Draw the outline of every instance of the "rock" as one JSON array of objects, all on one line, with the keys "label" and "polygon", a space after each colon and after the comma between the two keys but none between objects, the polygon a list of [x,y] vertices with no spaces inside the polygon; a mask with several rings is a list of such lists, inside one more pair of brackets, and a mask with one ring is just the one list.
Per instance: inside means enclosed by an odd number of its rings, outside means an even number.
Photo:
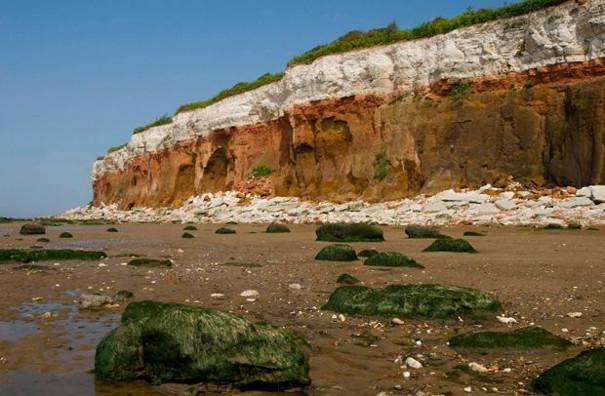
[{"label": "rock", "polygon": [[104,295],[96,294],[81,294],[78,300],[79,305],[84,309],[89,308],[94,308],[113,303],[112,297]]},{"label": "rock", "polygon": [[135,258],[128,261],[128,265],[132,266],[141,267],[171,267],[173,263],[169,260],[164,260],[145,258]]},{"label": "rock", "polygon": [[317,241],[338,242],[378,242],[384,240],[383,231],[377,227],[367,224],[359,223],[347,224],[340,223],[336,224],[325,224],[316,229]]},{"label": "rock", "polygon": [[470,386],[465,387],[463,390],[465,391],[463,392],[470,393],[472,392],[472,387]]},{"label": "rock", "polygon": [[488,202],[477,205],[473,207],[473,211],[474,210],[481,214],[495,214],[500,212],[500,209],[495,205],[491,203]]},{"label": "rock", "polygon": [[575,197],[560,201],[556,205],[563,208],[573,208],[577,207],[590,206],[594,205],[594,202],[590,199],[586,197]]},{"label": "rock", "polygon": [[563,338],[556,336],[549,332],[539,327],[529,327],[507,332],[487,331],[476,332],[455,336],[449,340],[450,346],[454,348],[498,349],[531,349],[548,347],[552,347],[558,349],[564,349],[570,346],[571,342]]},{"label": "rock", "polygon": [[534,385],[535,389],[548,395],[570,396],[589,395],[605,395],[605,360],[605,348],[597,348],[591,350],[583,351],[580,355],[566,360],[545,371],[535,380]]},{"label": "rock", "polygon": [[568,314],[567,312],[567,316],[571,318],[581,318],[583,316],[582,312],[569,312]]},{"label": "rock", "polygon": [[107,257],[105,253],[101,251],[89,251],[65,249],[38,249],[34,250],[16,249],[0,249],[0,262],[5,261],[12,261],[27,262],[36,261],[59,260],[84,260],[88,261],[101,259]]},{"label": "rock", "polygon": [[285,225],[277,223],[272,223],[266,228],[266,233],[289,233],[290,229]]},{"label": "rock", "polygon": [[511,317],[500,316],[496,316],[496,319],[501,323],[507,325],[512,325],[517,323],[517,321],[515,318]]},{"label": "rock", "polygon": [[235,234],[236,232],[235,230],[228,227],[220,227],[214,232],[217,234]]},{"label": "rock", "polygon": [[241,293],[240,292],[240,296],[247,298],[257,298],[261,295],[260,294],[258,291],[254,290],[246,290]]},{"label": "rock", "polygon": [[489,200],[490,196],[486,194],[482,194],[477,192],[456,192],[450,189],[437,194],[434,198],[439,199],[443,201],[453,201],[473,203],[483,203]]},{"label": "rock", "polygon": [[69,232],[62,232],[59,236],[59,238],[73,238],[73,235]]},{"label": "rock", "polygon": [[225,297],[226,296],[222,293],[212,293],[210,296],[211,298],[216,299],[224,299]]},{"label": "rock", "polygon": [[506,211],[515,209],[518,205],[513,201],[509,199],[499,199],[494,203],[497,208],[501,210]]},{"label": "rock", "polygon": [[357,260],[357,256],[354,249],[351,246],[343,244],[333,244],[335,245],[330,245],[323,248],[318,252],[315,258],[316,260],[329,261],[353,261]]},{"label": "rock", "polygon": [[439,232],[436,228],[418,225],[408,225],[405,230],[406,235],[411,239],[435,239],[440,238],[447,237]]},{"label": "rock", "polygon": [[294,290],[300,290],[302,289],[302,285],[301,285],[297,283],[293,283],[288,285],[289,289]]},{"label": "rock", "polygon": [[488,371],[488,369],[484,366],[480,364],[475,362],[472,362],[468,364],[468,365],[471,371],[477,372],[480,373],[487,373]]},{"label": "rock", "polygon": [[365,249],[356,254],[359,257],[363,257],[368,258],[376,254],[378,254],[378,251],[375,249]]},{"label": "rock", "polygon": [[592,196],[592,188],[588,186],[577,190],[575,194],[576,196],[581,197],[586,197],[591,198]]},{"label": "rock", "polygon": [[180,304],[145,301],[129,304],[123,314],[120,326],[108,334],[97,346],[95,358],[95,372],[98,379],[113,382],[146,379],[155,384],[167,382],[227,384],[248,389],[265,389],[269,387],[281,389],[304,386],[310,384],[306,341],[294,333],[267,323],[253,323],[239,316],[217,310]]},{"label": "rock", "polygon": [[46,232],[45,227],[41,225],[37,224],[33,224],[31,223],[29,224],[24,224],[21,228],[20,230],[20,234],[25,235],[34,235],[45,234]]},{"label": "rock", "polygon": [[336,289],[330,296],[328,301],[321,309],[342,313],[375,316],[413,318],[456,318],[461,315],[471,314],[483,311],[492,311],[500,309],[500,303],[496,297],[488,293],[473,289],[454,286],[431,284],[407,284],[405,285],[389,285],[382,289],[376,289],[364,286],[342,286]]},{"label": "rock", "polygon": [[351,285],[358,284],[360,281],[356,278],[355,277],[345,273],[346,274],[342,274],[337,278],[337,282],[338,284]]},{"label": "rock", "polygon": [[419,369],[423,368],[423,367],[422,363],[412,357],[407,357],[405,361],[406,366],[411,367],[409,368]]},{"label": "rock", "polygon": [[113,302],[123,302],[128,300],[134,297],[133,293],[127,290],[119,290],[113,297]]},{"label": "rock", "polygon": [[380,252],[366,259],[364,265],[371,266],[401,267],[423,268],[425,267],[418,263],[412,258],[397,252]]},{"label": "rock", "polygon": [[182,238],[185,239],[192,239],[196,237],[192,234],[188,232],[184,232],[182,235]]},{"label": "rock", "polygon": [[463,239],[458,239],[442,238],[436,240],[429,246],[422,251],[427,252],[450,252],[473,253],[478,253],[469,242]]},{"label": "rock", "polygon": [[604,203],[605,201],[605,185],[600,185],[596,186],[591,186],[591,194],[592,200],[596,203]]},{"label": "rock", "polygon": [[422,211],[426,213],[438,213],[446,211],[448,209],[447,207],[443,202],[439,201],[432,201],[423,206]]},{"label": "rock", "polygon": [[405,323],[404,321],[400,319],[395,317],[395,318],[392,319],[391,322],[396,325],[404,325]]}]

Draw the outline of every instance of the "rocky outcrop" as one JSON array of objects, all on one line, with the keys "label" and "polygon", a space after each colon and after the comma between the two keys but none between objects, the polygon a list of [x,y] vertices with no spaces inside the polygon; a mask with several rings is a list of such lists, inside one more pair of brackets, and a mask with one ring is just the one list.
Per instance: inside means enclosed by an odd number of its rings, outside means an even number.
[{"label": "rocky outcrop", "polygon": [[525,185],[540,186],[551,184],[580,186],[605,183],[605,1],[569,2],[528,15],[458,30],[441,36],[323,57],[310,64],[291,67],[281,81],[226,99],[205,108],[177,114],[172,124],[155,127],[133,136],[127,146],[96,162],[93,171],[94,205],[117,203],[122,209],[137,206],[180,206],[189,196],[229,189],[249,179],[252,169],[261,163],[272,168],[271,183],[275,195],[342,201],[360,198],[369,201],[386,201],[454,187],[472,187],[488,183],[505,185],[510,175]]}]

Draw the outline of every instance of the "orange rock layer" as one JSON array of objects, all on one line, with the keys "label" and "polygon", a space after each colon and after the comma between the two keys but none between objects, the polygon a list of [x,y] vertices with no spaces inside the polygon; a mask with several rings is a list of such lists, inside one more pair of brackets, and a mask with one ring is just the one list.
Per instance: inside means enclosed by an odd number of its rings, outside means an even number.
[{"label": "orange rock layer", "polygon": [[528,186],[605,184],[605,59],[589,62],[557,65],[544,69],[479,78],[467,82],[465,89],[458,89],[460,82],[442,81],[435,83],[426,92],[388,97],[358,96],[316,101],[293,107],[282,117],[274,121],[213,131],[210,135],[180,142],[169,149],[132,158],[124,169],[106,173],[94,181],[94,204],[119,203],[122,208],[137,206],[177,206],[192,195],[231,189],[248,180],[255,165],[264,164],[274,169],[269,179],[274,194],[341,201],[359,198],[370,201],[391,200],[454,187],[472,187],[488,183],[503,184],[511,176]]}]

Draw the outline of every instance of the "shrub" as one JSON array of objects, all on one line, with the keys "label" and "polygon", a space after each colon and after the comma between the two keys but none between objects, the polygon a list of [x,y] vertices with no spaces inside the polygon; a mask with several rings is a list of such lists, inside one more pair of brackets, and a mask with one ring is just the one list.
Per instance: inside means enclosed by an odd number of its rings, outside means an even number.
[{"label": "shrub", "polygon": [[391,170],[391,165],[384,151],[375,155],[374,167],[375,173],[375,177],[380,180],[382,180],[390,174]]},{"label": "shrub", "polygon": [[258,164],[252,169],[251,174],[252,176],[257,178],[269,176],[272,172],[272,169],[268,166],[264,164]]},{"label": "shrub", "polygon": [[458,82],[448,94],[448,97],[455,101],[459,101],[464,99],[471,93],[472,87],[471,83],[467,81]]},{"label": "shrub", "polygon": [[318,252],[315,258],[316,260],[329,261],[353,261],[357,260],[357,256],[354,249],[351,246],[342,244],[336,244],[334,245],[326,246]]},{"label": "shrub", "polygon": [[172,263],[170,260],[162,260],[146,258],[134,258],[128,262],[128,265],[139,267],[139,266],[152,267],[171,267]]},{"label": "shrub", "polygon": [[171,117],[167,115],[163,115],[152,122],[142,126],[133,129],[133,134],[137,134],[156,126],[166,125],[172,123],[172,117]]},{"label": "shrub", "polygon": [[116,302],[123,302],[128,300],[135,296],[134,295],[133,293],[127,290],[119,290],[113,297],[113,301]]},{"label": "shrub", "polygon": [[474,253],[478,253],[467,240],[461,239],[442,238],[436,240],[428,247],[423,252],[455,252]]},{"label": "shrub", "polygon": [[272,223],[267,227],[266,232],[269,233],[288,233],[291,231],[290,230],[286,225],[277,223]]},{"label": "shrub", "polygon": [[364,265],[371,266],[402,267],[423,268],[425,267],[418,263],[412,258],[397,252],[380,252],[369,257],[365,262]]},{"label": "shrub", "polygon": [[478,237],[483,237],[486,235],[484,234],[479,232],[473,231],[465,231],[463,234],[463,236]]},{"label": "shrub", "polygon": [[373,242],[384,241],[383,233],[382,230],[372,225],[360,223],[352,224],[326,224],[319,227],[316,231],[317,241],[338,242]]},{"label": "shrub", "polygon": [[73,234],[69,232],[62,232],[59,236],[59,238],[73,238]]},{"label": "shrub", "polygon": [[546,230],[561,230],[565,228],[560,224],[556,223],[549,223],[543,228]]},{"label": "shrub", "polygon": [[254,81],[250,82],[241,82],[236,84],[230,88],[224,90],[210,99],[200,101],[182,105],[176,110],[175,114],[206,107],[228,97],[240,94],[260,87],[272,83],[279,81],[284,77],[285,73],[283,72],[279,72],[274,74],[268,73],[264,74]]}]

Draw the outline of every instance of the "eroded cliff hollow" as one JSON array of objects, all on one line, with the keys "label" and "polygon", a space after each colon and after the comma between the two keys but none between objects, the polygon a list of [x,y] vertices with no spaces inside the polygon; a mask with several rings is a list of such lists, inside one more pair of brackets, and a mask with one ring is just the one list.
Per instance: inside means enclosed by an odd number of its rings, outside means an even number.
[{"label": "eroded cliff hollow", "polygon": [[194,194],[226,190],[249,178],[255,165],[265,164],[274,170],[270,177],[276,194],[338,201],[359,198],[371,201],[395,199],[448,188],[504,183],[510,175],[524,184],[536,186],[551,184],[580,186],[605,183],[605,0],[570,2],[520,17],[478,25],[431,38],[322,57],[311,64],[290,67],[282,80],[224,100],[204,108],[175,114],[173,122],[133,135],[127,146],[98,160],[93,167],[94,203],[118,203],[125,208],[136,206],[176,206]]}]

